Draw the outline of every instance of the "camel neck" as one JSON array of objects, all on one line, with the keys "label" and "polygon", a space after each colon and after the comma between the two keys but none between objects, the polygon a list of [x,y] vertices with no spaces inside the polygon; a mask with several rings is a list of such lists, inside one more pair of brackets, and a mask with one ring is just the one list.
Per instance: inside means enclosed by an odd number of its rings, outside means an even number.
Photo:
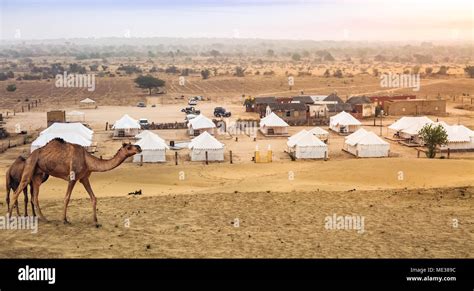
[{"label": "camel neck", "polygon": [[100,159],[94,156],[89,154],[87,159],[87,163],[91,172],[103,172],[111,170],[115,168],[121,164],[127,157],[120,153],[120,150],[113,158],[109,159]]}]

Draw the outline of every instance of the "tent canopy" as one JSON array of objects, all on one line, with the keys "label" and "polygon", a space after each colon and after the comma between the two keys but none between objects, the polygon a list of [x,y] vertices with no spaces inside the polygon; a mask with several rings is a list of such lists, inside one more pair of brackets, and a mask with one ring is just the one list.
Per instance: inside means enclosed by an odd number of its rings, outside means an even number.
[{"label": "tent canopy", "polygon": [[114,129],[140,129],[141,127],[138,121],[129,116],[130,115],[125,114],[125,115],[114,123],[113,128]]},{"label": "tent canopy", "polygon": [[298,146],[299,147],[327,147],[327,145],[311,133],[307,131],[303,132],[301,130],[301,134],[291,139],[286,144],[290,147]]},{"label": "tent canopy", "polygon": [[136,135],[135,134],[135,138],[141,139],[148,136],[152,136],[152,137],[160,140],[164,143],[166,143],[165,140],[158,135],[148,130],[145,130],[140,133]]},{"label": "tent canopy", "polygon": [[398,120],[389,126],[388,128],[393,130],[400,131],[405,130],[409,128],[419,127],[421,129],[424,125],[429,124],[434,122],[426,116],[421,116],[423,117],[403,117]]},{"label": "tent canopy", "polygon": [[80,103],[87,104],[95,103],[95,101],[89,98],[86,98],[82,100],[81,99]]},{"label": "tent canopy", "polygon": [[273,112],[272,112],[267,116],[265,117],[260,120],[260,126],[262,127],[266,126],[267,127],[287,127],[289,126],[286,122]]},{"label": "tent canopy", "polygon": [[448,142],[470,142],[472,137],[474,137],[474,131],[473,131],[466,127],[462,125],[451,125],[451,126],[443,122],[439,122],[435,124],[437,124],[441,125],[446,130],[448,137]]},{"label": "tent canopy", "polygon": [[334,116],[330,117],[330,124],[337,125],[349,126],[350,125],[361,125],[361,122],[355,118],[350,114],[344,111],[341,111],[341,112]]},{"label": "tent canopy", "polygon": [[316,127],[308,131],[309,132],[313,134],[314,135],[325,135],[329,134],[329,132],[319,127]]},{"label": "tent canopy", "polygon": [[213,128],[217,127],[216,126],[212,120],[206,117],[202,114],[201,114],[196,117],[190,120],[188,126],[193,128],[194,129]]},{"label": "tent canopy", "polygon": [[69,133],[79,135],[88,140],[92,140],[93,135],[93,131],[88,128],[81,123],[78,122],[74,123],[62,123],[56,122],[41,132],[40,135],[47,134],[54,134],[58,136],[60,138],[63,133]]},{"label": "tent canopy", "polygon": [[358,144],[363,145],[388,145],[389,143],[385,141],[378,136],[374,133],[361,128],[361,129],[346,137],[346,139],[345,143],[350,144],[348,145],[354,146]]},{"label": "tent canopy", "polygon": [[211,135],[207,132],[205,131],[198,136],[192,139],[188,146],[189,149],[207,149],[211,150],[216,149],[223,149],[224,145]]},{"label": "tent canopy", "polygon": [[64,132],[60,133],[50,133],[42,134],[31,144],[32,148],[42,147],[46,145],[47,143],[55,138],[61,138],[67,142],[74,144],[77,144],[86,147],[91,145],[92,141],[87,139],[82,136],[75,133],[69,132]]},{"label": "tent canopy", "polygon": [[162,150],[169,149],[169,148],[163,140],[163,139],[152,133],[152,134],[147,135],[142,138],[137,142],[134,144],[140,146],[142,150]]}]

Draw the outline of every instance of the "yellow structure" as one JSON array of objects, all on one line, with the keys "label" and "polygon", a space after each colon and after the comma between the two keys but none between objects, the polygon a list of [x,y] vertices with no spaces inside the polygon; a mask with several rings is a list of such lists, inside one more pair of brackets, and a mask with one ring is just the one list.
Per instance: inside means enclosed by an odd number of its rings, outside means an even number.
[{"label": "yellow structure", "polygon": [[264,157],[266,158],[262,158],[261,154],[260,156],[260,151],[257,144],[254,156],[255,158],[255,163],[268,163],[272,162],[273,153],[271,149],[271,147],[269,144],[268,149],[266,154]]}]

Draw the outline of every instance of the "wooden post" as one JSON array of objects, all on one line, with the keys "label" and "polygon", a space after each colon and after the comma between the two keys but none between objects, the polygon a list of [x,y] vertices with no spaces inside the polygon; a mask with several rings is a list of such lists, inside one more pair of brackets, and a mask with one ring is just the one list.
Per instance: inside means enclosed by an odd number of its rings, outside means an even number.
[{"label": "wooden post", "polygon": [[325,150],[324,157],[324,161],[327,161],[327,156],[328,152],[326,151]]},{"label": "wooden post", "polygon": [[22,105],[21,110],[22,108],[22,112],[24,112],[24,107]]},{"label": "wooden post", "polygon": [[450,148],[448,148],[447,151],[447,158],[450,159]]},{"label": "wooden post", "polygon": [[175,165],[178,165],[178,152],[175,152]]},{"label": "wooden post", "polygon": [[206,165],[208,165],[208,151],[205,152]]},{"label": "wooden post", "polygon": [[233,162],[232,149],[230,152],[230,164],[233,164]]},{"label": "wooden post", "polygon": [[421,150],[417,149],[417,158],[421,157],[420,156],[420,151]]},{"label": "wooden post", "polygon": [[143,154],[141,154],[140,157],[140,166],[143,166]]},{"label": "wooden post", "polygon": [[108,131],[108,122],[106,122],[105,131]]}]

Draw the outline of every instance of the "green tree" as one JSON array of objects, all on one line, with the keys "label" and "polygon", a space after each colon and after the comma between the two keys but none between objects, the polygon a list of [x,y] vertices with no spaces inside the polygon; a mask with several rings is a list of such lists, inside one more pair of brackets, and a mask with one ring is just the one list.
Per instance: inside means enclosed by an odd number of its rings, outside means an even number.
[{"label": "green tree", "polygon": [[437,146],[440,146],[448,143],[448,136],[446,131],[442,125],[427,124],[419,131],[419,135],[424,142],[428,150],[426,154],[428,158],[434,158],[436,155],[436,150]]},{"label": "green tree", "polygon": [[246,69],[241,68],[243,67],[238,66],[236,67],[235,68],[235,76],[240,77],[244,77],[245,75],[245,71]]},{"label": "green tree", "polygon": [[274,57],[275,55],[275,54],[274,50],[270,49],[268,49],[266,54],[268,58],[269,57]]},{"label": "green tree", "polygon": [[157,88],[162,87],[165,85],[165,81],[154,77],[150,75],[145,76],[142,75],[138,77],[133,81],[138,85],[139,88],[148,89],[149,91],[149,95],[151,95],[153,89]]},{"label": "green tree", "polygon": [[12,92],[16,91],[17,88],[15,84],[11,84],[7,86],[6,89],[8,92]]},{"label": "green tree", "polygon": [[204,80],[209,78],[210,76],[210,71],[207,69],[205,69],[201,71],[202,80],[203,78]]},{"label": "green tree", "polygon": [[465,73],[467,73],[468,74],[470,78],[474,78],[474,66],[466,66],[464,69]]},{"label": "green tree", "polygon": [[292,60],[296,61],[300,61],[301,58],[300,54],[296,53],[292,54]]}]

